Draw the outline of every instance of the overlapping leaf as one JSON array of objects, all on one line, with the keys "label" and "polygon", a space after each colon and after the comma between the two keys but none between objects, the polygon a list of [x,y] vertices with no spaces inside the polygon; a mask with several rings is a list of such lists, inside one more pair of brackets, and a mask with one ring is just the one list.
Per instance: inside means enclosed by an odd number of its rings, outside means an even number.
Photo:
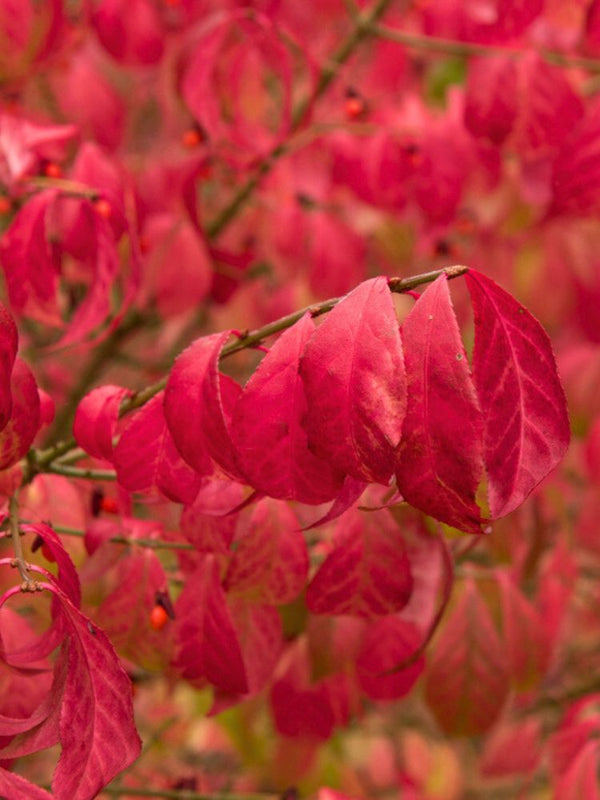
[{"label": "overlapping leaf", "polygon": [[33,374],[25,362],[17,357],[11,377],[12,407],[10,418],[0,433],[0,469],[4,469],[15,463],[27,453],[40,427],[40,400],[37,385]]},{"label": "overlapping leaf", "polygon": [[4,428],[10,418],[12,407],[11,376],[18,348],[18,334],[14,320],[4,305],[0,303],[0,430]]},{"label": "overlapping leaf", "polygon": [[218,688],[233,694],[245,694],[249,689],[241,650],[219,577],[217,562],[213,556],[205,556],[195,572],[188,576],[185,586],[176,603],[178,652],[177,665],[183,677],[198,684],[208,681]]},{"label": "overlapping leaf", "polygon": [[316,328],[309,313],[280,336],[247,383],[235,406],[232,423],[232,436],[242,471],[255,488],[274,498],[292,499],[311,504],[316,504],[333,499],[341,490],[344,475],[329,463],[311,453],[303,423],[308,408],[302,381],[298,372],[300,358],[304,348]]},{"label": "overlapping leaf", "polygon": [[570,433],[565,399],[548,336],[532,315],[509,294],[484,275],[470,270],[466,279],[472,299],[475,321],[475,343],[473,359],[473,373],[480,405],[484,416],[484,442],[490,512],[493,518],[505,515],[520,505],[530,492],[560,461],[569,443]]},{"label": "overlapping leaf", "polygon": [[318,570],[308,587],[306,601],[309,609],[315,613],[334,614],[350,614],[369,618],[392,613],[401,609],[409,600],[412,589],[412,579],[409,561],[399,528],[386,510],[365,514],[358,511],[350,511],[339,520],[334,537],[334,547]]},{"label": "overlapping leaf", "polygon": [[302,354],[300,370],[305,389],[308,407],[305,424],[310,449],[317,455],[333,464],[338,469],[360,480],[388,483],[394,471],[394,452],[400,440],[406,405],[406,391],[403,359],[397,318],[386,279],[379,277],[362,283],[331,311],[309,340]]},{"label": "overlapping leaf", "polygon": [[163,414],[163,393],[161,392],[149,401],[128,423],[121,436],[112,456],[119,483],[130,491],[140,491],[156,486],[170,499],[176,502],[191,502],[199,488],[201,478],[181,457],[174,444]]},{"label": "overlapping leaf", "polygon": [[264,497],[253,511],[246,530],[238,540],[226,577],[226,587],[233,593],[248,594],[263,603],[280,604],[291,602],[302,590],[307,578],[309,562],[307,548],[296,517],[287,504]]},{"label": "overlapping leaf", "polygon": [[399,491],[410,504],[449,524],[469,532],[480,532],[480,512],[474,498],[483,472],[482,432],[483,421],[465,352],[450,299],[446,278],[444,274],[428,287],[412,309],[402,325],[408,392],[407,413],[398,454],[396,473]]},{"label": "overlapping leaf", "polygon": [[493,725],[503,707],[509,692],[509,675],[506,651],[495,628],[489,611],[472,580],[467,579],[459,599],[436,641],[427,670],[426,698],[441,727],[447,734],[472,736],[483,733]]},{"label": "overlapping leaf", "polygon": [[230,335],[229,330],[198,339],[178,357],[171,371],[165,391],[164,407],[166,420],[175,444],[185,461],[199,473],[205,475],[211,474],[213,470],[210,458],[214,459],[231,478],[240,477],[230,436],[230,418],[232,406],[240,388],[232,379],[220,374],[218,366],[221,349]]},{"label": "overlapping leaf", "polygon": [[[77,608],[51,576],[50,581],[40,584],[54,597],[53,612],[64,636],[54,670],[54,680],[47,699],[41,707],[46,709],[42,720],[20,739],[16,747],[8,746],[2,756],[23,754],[47,747],[59,740],[62,750],[52,783],[53,796],[60,800],[90,800],[122,770],[132,763],[139,754],[141,745],[133,720],[130,682],[104,632],[92,624]],[[12,593],[6,592],[2,602]]]},{"label": "overlapping leaf", "polygon": [[79,446],[92,456],[110,461],[114,450],[113,439],[116,434],[120,405],[124,398],[132,393],[128,390],[119,386],[109,385],[104,385],[90,391],[80,402],[77,409],[73,426],[73,434]]}]

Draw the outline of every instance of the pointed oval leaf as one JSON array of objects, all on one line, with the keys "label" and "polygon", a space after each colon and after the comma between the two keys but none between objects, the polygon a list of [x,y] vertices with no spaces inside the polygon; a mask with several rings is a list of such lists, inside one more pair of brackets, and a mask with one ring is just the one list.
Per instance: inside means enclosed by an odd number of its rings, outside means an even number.
[{"label": "pointed oval leaf", "polygon": [[410,504],[444,522],[466,531],[479,533],[481,519],[475,496],[483,471],[482,437],[483,433],[483,420],[449,293],[446,276],[442,275],[426,289],[404,321],[401,331],[403,341],[408,389],[407,413],[398,454],[396,473],[399,491]]},{"label": "pointed oval leaf", "polygon": [[281,604],[290,602],[303,590],[308,574],[309,558],[305,540],[299,528],[298,520],[288,505],[270,498],[263,498],[254,509],[246,532],[239,538],[228,569],[225,584],[228,591],[237,594],[249,594],[262,603]]},{"label": "pointed oval leaf", "polygon": [[[410,656],[419,648],[420,636],[413,624],[391,615],[378,620],[369,626],[356,661],[358,682],[363,692],[370,698],[376,700],[391,700],[406,696],[423,671],[425,662],[422,655],[413,661]],[[396,669],[397,665],[407,661],[407,666],[401,670]]]},{"label": "pointed oval leaf", "polygon": [[217,563],[213,556],[206,556],[194,573],[189,576],[176,604],[176,618],[178,645],[179,649],[176,664],[182,676],[186,679],[196,683],[208,681],[216,687],[232,694],[245,694],[249,689],[240,646],[219,576]]},{"label": "pointed oval leaf", "polygon": [[510,689],[507,656],[488,609],[478,592],[473,580],[468,579],[465,584],[461,596],[446,621],[432,651],[428,666],[425,690],[427,703],[435,715],[441,728],[449,735],[470,736],[482,734],[492,727],[501,712]]},{"label": "pointed oval leaf", "polygon": [[141,744],[134,723],[130,680],[118,659],[112,645],[102,630],[90,622],[57,587],[53,585],[52,589],[59,600],[69,636],[62,646],[61,658],[65,658],[68,668],[60,719],[61,755],[53,777],[52,786],[54,796],[60,800],[90,800],[120,772],[132,763],[140,754]]},{"label": "pointed oval leaf", "polygon": [[0,303],[0,431],[4,428],[10,418],[12,407],[11,376],[17,353],[18,345],[18,335],[16,325],[11,315],[4,305]]},{"label": "pointed oval leaf", "polygon": [[165,391],[165,417],[175,445],[186,462],[202,475],[210,475],[213,471],[211,456],[231,478],[243,480],[236,463],[229,430],[229,418],[231,407],[240,389],[233,380],[221,375],[218,366],[221,351],[230,334],[230,330],[197,339],[177,358],[171,371]]},{"label": "pointed oval leaf", "polygon": [[89,454],[97,458],[111,461],[113,452],[113,438],[117,431],[120,405],[124,398],[132,395],[129,390],[118,386],[110,385],[104,385],[90,391],[79,403],[75,416],[73,427],[73,434],[79,446]]},{"label": "pointed oval leaf", "polygon": [[475,342],[473,360],[474,379],[484,417],[484,442],[490,512],[493,519],[504,516],[517,507],[546,475],[559,463],[569,443],[570,431],[565,397],[558,374],[549,338],[535,318],[509,294],[481,273],[469,270],[466,277],[473,304],[475,324]]},{"label": "pointed oval leaf", "polygon": [[0,469],[4,469],[15,463],[27,453],[40,427],[40,400],[37,385],[33,374],[25,362],[17,357],[11,378],[12,396],[12,406],[11,417],[0,433]]},{"label": "pointed oval leaf", "polygon": [[355,510],[346,514],[337,525],[334,537],[334,547],[312,580],[307,590],[306,600],[308,608],[315,614],[347,614],[370,618],[393,613],[404,607],[410,598],[412,587],[410,565],[399,528],[387,510],[365,514]]},{"label": "pointed oval leaf", "polygon": [[379,277],[364,282],[332,309],[307,343],[300,362],[300,373],[304,384],[308,407],[305,424],[310,449],[317,455],[333,464],[338,469],[360,480],[380,482],[387,485],[394,471],[394,452],[399,443],[406,409],[406,385],[398,322],[386,278]]},{"label": "pointed oval leaf", "polygon": [[192,501],[200,486],[201,478],[180,456],[173,443],[163,412],[163,393],[161,392],[144,405],[130,420],[114,450],[112,459],[117,472],[117,479],[122,486],[130,491],[141,491],[156,485],[170,500],[187,503]]},{"label": "pointed oval leaf", "polygon": [[27,780],[19,775],[8,771],[0,766],[0,796],[17,800],[52,800],[52,795],[43,789],[31,783]]},{"label": "pointed oval leaf", "polygon": [[252,486],[270,496],[279,499],[292,499],[310,504],[317,504],[333,499],[342,487],[344,476],[327,462],[314,455],[309,448],[306,433],[302,425],[307,409],[307,404],[302,382],[298,372],[300,356],[315,327],[309,313],[283,333],[265,357],[242,391],[234,410],[232,425],[232,435],[240,465]]}]

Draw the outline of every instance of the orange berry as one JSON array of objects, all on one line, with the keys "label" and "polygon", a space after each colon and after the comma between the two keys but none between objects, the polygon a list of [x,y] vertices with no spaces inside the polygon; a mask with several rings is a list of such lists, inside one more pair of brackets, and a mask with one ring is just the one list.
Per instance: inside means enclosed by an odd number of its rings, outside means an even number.
[{"label": "orange berry", "polygon": [[150,625],[154,630],[159,631],[164,627],[169,619],[169,616],[167,612],[162,606],[157,604],[153,608],[150,614]]},{"label": "orange berry", "polygon": [[62,170],[59,164],[55,162],[48,162],[44,167],[44,173],[47,177],[54,178],[58,178],[62,176]]},{"label": "orange berry", "polygon": [[115,514],[119,511],[117,500],[111,497],[102,497],[100,501],[100,509],[107,513],[111,513]]},{"label": "orange berry", "polygon": [[366,113],[366,106],[364,102],[360,97],[354,96],[347,99],[345,103],[345,110],[347,118],[351,120],[358,120],[364,117]]},{"label": "orange berry", "polygon": [[98,197],[94,202],[94,205],[98,214],[106,219],[110,219],[112,212],[112,207],[109,201],[102,197]]},{"label": "orange berry", "polygon": [[0,196],[0,214],[9,214],[12,210],[12,203],[9,197],[4,196]]}]

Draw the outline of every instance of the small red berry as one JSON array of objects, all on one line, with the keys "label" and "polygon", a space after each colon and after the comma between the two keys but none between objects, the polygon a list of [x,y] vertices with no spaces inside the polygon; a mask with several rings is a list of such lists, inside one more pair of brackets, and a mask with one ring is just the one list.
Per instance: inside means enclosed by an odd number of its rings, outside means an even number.
[{"label": "small red berry", "polygon": [[198,125],[195,125],[183,132],[181,139],[182,145],[187,148],[192,149],[206,142],[207,138],[206,132]]},{"label": "small red berry", "polygon": [[4,196],[0,196],[0,214],[9,214],[12,210],[12,203],[9,197]]},{"label": "small red berry", "polygon": [[351,121],[356,121],[365,119],[368,112],[368,107],[364,98],[357,92],[353,89],[348,89],[346,95],[345,106],[344,106],[347,119]]},{"label": "small red berry", "polygon": [[157,604],[153,608],[150,614],[150,625],[154,630],[159,631],[164,627],[169,619],[169,616],[166,610],[162,606]]},{"label": "small red berry", "polygon": [[98,214],[106,219],[110,219],[112,212],[112,207],[109,201],[102,197],[98,197],[94,202],[94,206]]},{"label": "small red berry", "polygon": [[116,499],[111,497],[102,497],[100,501],[100,509],[105,512],[114,514],[118,513],[119,509],[118,504]]},{"label": "small red berry", "polygon": [[47,162],[44,167],[43,171],[46,176],[52,178],[58,178],[62,176],[62,170],[59,164],[55,162]]}]

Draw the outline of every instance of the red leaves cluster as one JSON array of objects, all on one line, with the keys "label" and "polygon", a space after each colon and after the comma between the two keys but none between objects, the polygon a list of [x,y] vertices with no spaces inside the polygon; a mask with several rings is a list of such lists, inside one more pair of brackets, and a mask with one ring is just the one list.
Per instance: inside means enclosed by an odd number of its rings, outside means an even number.
[{"label": "red leaves cluster", "polygon": [[[158,487],[169,499],[191,503],[203,478],[223,476],[273,498],[317,504],[341,498],[344,480],[389,484],[394,475],[400,492],[410,504],[441,521],[468,532],[479,533],[487,520],[497,519],[517,507],[558,462],[568,445],[569,431],[565,403],[548,338],[534,318],[518,302],[489,279],[471,270],[466,276],[474,310],[475,338],[472,374],[444,275],[426,289],[400,327],[385,278],[366,280],[338,304],[317,328],[308,313],[279,337],[243,389],[219,370],[219,360],[229,333],[214,334],[195,341],[175,362],[165,391],[132,416],[113,453],[105,446],[101,455],[115,464],[119,482],[130,491]],[[118,408],[114,401],[101,417],[90,411],[93,394],[79,408],[75,431],[80,444],[93,456],[101,453],[90,437],[109,439],[114,434]],[[487,485],[488,507],[480,510],[480,488]]]}]

